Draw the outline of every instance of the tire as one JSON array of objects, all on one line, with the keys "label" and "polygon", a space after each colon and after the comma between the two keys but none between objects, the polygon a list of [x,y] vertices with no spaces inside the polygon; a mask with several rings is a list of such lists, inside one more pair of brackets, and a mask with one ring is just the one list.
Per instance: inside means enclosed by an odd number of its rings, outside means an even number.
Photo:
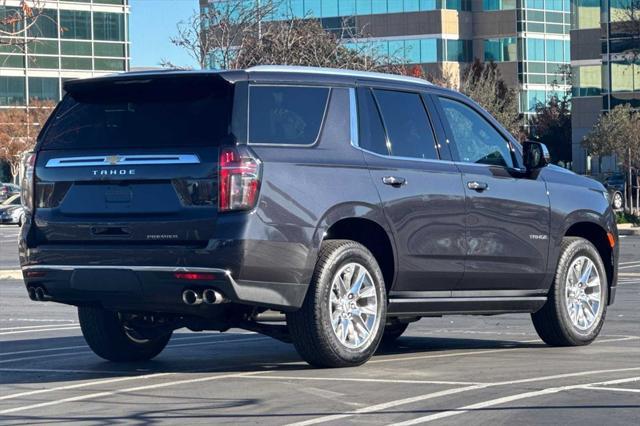
[{"label": "tire", "polygon": [[623,206],[624,203],[622,194],[619,192],[615,192],[612,197],[612,206],[614,210],[620,210],[624,207]]},{"label": "tire", "polygon": [[393,344],[407,329],[410,323],[392,323],[386,325],[384,329],[382,340],[382,345],[388,345]]},{"label": "tire", "polygon": [[[347,240],[329,240],[322,244],[311,282],[303,306],[298,310],[287,314],[287,322],[295,348],[304,360],[315,367],[349,367],[361,365],[371,358],[380,344],[386,319],[387,297],[382,273],[373,255],[361,244]],[[339,286],[340,281],[338,276],[349,279],[349,290]],[[363,285],[357,289],[355,277],[364,277]],[[368,334],[362,325],[368,323]],[[365,314],[364,309],[377,314]],[[366,271],[366,275],[360,275],[362,270]]]},{"label": "tire", "polygon": [[84,338],[95,354],[107,360],[115,362],[127,362],[146,361],[155,357],[164,349],[171,337],[172,332],[163,333],[151,338],[135,338],[124,327],[117,312],[109,311],[99,307],[81,306],[78,310],[79,321]]},{"label": "tire", "polygon": [[[600,332],[605,320],[608,297],[608,284],[606,272],[603,262],[596,248],[588,241],[582,238],[574,237],[564,237],[561,246],[560,257],[552,286],[549,292],[547,301],[541,309],[532,315],[533,324],[540,338],[550,346],[576,346],[587,345],[594,341]],[[572,273],[572,278],[567,278],[573,268],[577,272],[586,261],[580,259],[588,259],[592,264],[592,271],[587,282],[595,283],[593,276],[596,271],[599,281],[599,292],[596,296],[595,287],[586,286],[583,293],[576,289],[582,284],[573,287],[569,281],[582,283],[584,277],[580,278]],[[596,297],[599,301],[598,307],[590,325],[589,314],[593,314],[594,305],[587,300],[595,301]],[[576,301],[571,310],[567,303],[572,300]],[[574,290],[578,292],[577,298],[571,297]],[[587,302],[579,302],[580,297]],[[589,304],[590,310],[585,303]]]}]

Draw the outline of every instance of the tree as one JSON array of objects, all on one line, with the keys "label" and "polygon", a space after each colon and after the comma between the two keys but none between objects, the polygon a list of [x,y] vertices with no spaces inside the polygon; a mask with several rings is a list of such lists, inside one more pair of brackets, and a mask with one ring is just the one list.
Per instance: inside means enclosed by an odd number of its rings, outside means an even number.
[{"label": "tree", "polygon": [[16,51],[24,50],[25,45],[36,41],[36,39],[31,37],[24,36],[36,32],[37,28],[44,20],[55,21],[44,12],[45,0],[20,0],[19,6],[5,6],[6,0],[0,2],[4,9],[0,13],[0,46],[15,46]]},{"label": "tree", "polygon": [[556,163],[561,162],[565,164],[571,162],[572,158],[571,141],[572,135],[570,102],[569,97],[566,95],[561,98],[557,96],[553,96],[547,104],[539,103],[535,109],[535,114],[530,120],[531,137],[545,144],[549,149],[551,155],[552,161]]},{"label": "tree", "polygon": [[[354,40],[366,38],[364,32],[351,29],[349,25],[343,25],[342,33],[338,34],[325,30],[319,21],[310,16],[299,18],[289,13],[292,18],[275,21],[266,21],[266,17],[279,7],[281,1],[246,2],[238,1],[215,2],[215,7],[210,7],[178,25],[178,35],[172,39],[173,44],[186,50],[188,54],[196,60],[201,68],[241,69],[256,65],[265,65],[269,64],[311,66],[365,70],[383,70],[396,73],[407,73],[404,64],[386,55],[380,55],[370,43],[353,43],[347,47],[344,40]],[[168,61],[163,61],[163,66],[176,67]]]},{"label": "tree", "polygon": [[[589,134],[583,139],[583,146],[591,155],[602,156],[616,155],[623,165],[625,171],[628,171],[629,184],[628,189],[633,187],[631,180],[633,176],[633,170],[636,169],[636,179],[640,180],[637,172],[640,168],[640,111],[634,109],[628,104],[616,106],[616,107],[600,117]],[[640,209],[640,181],[635,183],[636,189],[636,208]],[[633,211],[633,194],[629,192],[630,206]]]},{"label": "tree", "polygon": [[[231,1],[218,2],[187,19],[177,24],[177,35],[170,39],[174,45],[183,49],[196,61],[201,69],[209,68],[213,54],[219,68],[228,69],[235,68],[235,59],[237,55],[238,48],[249,33],[261,34],[264,18],[274,11],[276,5],[273,1],[265,0],[261,2]],[[163,59],[161,63],[164,67],[181,68],[175,64]]]},{"label": "tree", "polygon": [[404,64],[392,57],[380,54],[367,43],[355,44],[348,47],[344,44],[343,39],[356,39],[361,37],[352,33],[346,34],[346,30],[340,35],[325,30],[318,20],[305,18],[293,18],[288,20],[273,22],[263,28],[262,34],[248,33],[237,51],[237,57],[233,67],[238,68],[246,68],[257,65],[294,65],[360,70],[371,70],[384,71],[399,74],[406,74],[410,72]]},{"label": "tree", "polygon": [[31,150],[34,146],[38,135],[41,129],[54,107],[54,103],[50,102],[32,101],[30,107],[26,108],[15,108],[0,110],[0,160],[6,161],[9,165],[11,174],[15,180],[19,173],[22,154]]}]

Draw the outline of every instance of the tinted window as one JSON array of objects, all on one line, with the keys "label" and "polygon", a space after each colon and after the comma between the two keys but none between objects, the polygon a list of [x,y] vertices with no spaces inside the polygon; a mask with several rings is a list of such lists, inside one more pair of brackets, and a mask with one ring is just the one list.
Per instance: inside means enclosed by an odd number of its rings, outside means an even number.
[{"label": "tinted window", "polygon": [[249,138],[251,143],[306,145],[313,144],[317,139],[323,119],[329,93],[329,88],[297,87],[253,86],[250,90],[249,131]]},{"label": "tinted window", "polygon": [[381,90],[374,90],[381,111],[389,140],[389,151],[392,156],[426,159],[437,159],[436,142],[427,114],[419,94]]},{"label": "tinted window", "polygon": [[383,155],[389,155],[389,151],[386,142],[386,138],[378,110],[371,90],[367,89],[363,89],[359,94],[358,100],[359,118],[359,141],[358,143],[360,147],[369,151]]},{"label": "tinted window", "polygon": [[170,79],[148,80],[118,84],[113,82],[88,84],[70,88],[70,92],[62,102],[47,129],[42,144],[42,149],[97,148],[148,148],[174,146],[217,146],[223,138],[228,137],[232,99],[231,86],[210,78]]},{"label": "tinted window", "polygon": [[507,167],[513,167],[513,161],[508,143],[502,135],[483,117],[477,112],[465,104],[445,98],[441,98],[441,103],[453,135],[461,162],[496,165]]}]

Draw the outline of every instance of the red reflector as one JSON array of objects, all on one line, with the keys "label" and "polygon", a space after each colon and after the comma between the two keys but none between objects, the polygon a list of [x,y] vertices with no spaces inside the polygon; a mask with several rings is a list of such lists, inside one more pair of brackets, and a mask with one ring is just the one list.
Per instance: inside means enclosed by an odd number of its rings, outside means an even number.
[{"label": "red reflector", "polygon": [[176,273],[174,274],[175,278],[185,280],[213,280],[216,278],[214,274],[204,273]]},{"label": "red reflector", "polygon": [[44,277],[46,274],[46,272],[38,271],[29,271],[25,273],[28,278],[33,278]]}]

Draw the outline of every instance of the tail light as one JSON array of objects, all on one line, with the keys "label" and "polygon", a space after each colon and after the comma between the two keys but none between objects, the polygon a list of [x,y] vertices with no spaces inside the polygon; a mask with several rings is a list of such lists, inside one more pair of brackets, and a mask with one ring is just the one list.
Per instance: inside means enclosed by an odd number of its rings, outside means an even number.
[{"label": "tail light", "polygon": [[219,207],[220,211],[228,211],[249,210],[255,207],[259,195],[261,171],[261,162],[249,148],[244,146],[229,148],[222,148],[219,161]]},{"label": "tail light", "polygon": [[36,153],[28,153],[23,156],[22,162],[21,191],[21,201],[23,206],[29,211],[33,211],[34,199],[34,174],[36,157]]}]

